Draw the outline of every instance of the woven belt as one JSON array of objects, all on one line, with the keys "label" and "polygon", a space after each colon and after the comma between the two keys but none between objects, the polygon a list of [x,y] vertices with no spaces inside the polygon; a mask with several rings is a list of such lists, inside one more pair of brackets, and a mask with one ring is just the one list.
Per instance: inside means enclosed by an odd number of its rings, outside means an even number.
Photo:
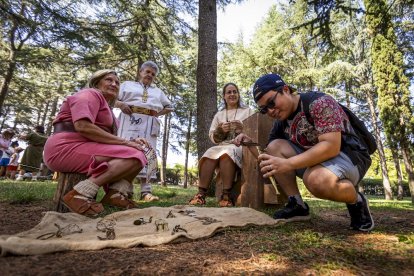
[{"label": "woven belt", "polygon": [[72,122],[67,121],[65,122],[58,122],[53,125],[54,129],[53,133],[70,132],[76,132],[74,125]]},{"label": "woven belt", "polygon": [[158,113],[154,110],[149,109],[136,106],[130,106],[130,108],[134,114],[135,113],[142,114],[150,116],[154,116]]}]

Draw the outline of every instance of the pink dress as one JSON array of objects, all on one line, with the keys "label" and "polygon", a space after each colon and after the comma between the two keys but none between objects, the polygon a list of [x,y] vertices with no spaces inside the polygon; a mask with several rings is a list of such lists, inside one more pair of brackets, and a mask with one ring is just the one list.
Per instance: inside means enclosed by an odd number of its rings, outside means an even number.
[{"label": "pink dress", "polygon": [[[99,163],[95,160],[94,156],[101,156],[126,159],[133,158],[139,160],[143,167],[148,163],[143,152],[134,148],[121,145],[114,145],[95,142],[84,137],[76,132],[60,132],[49,137],[44,148],[44,161],[51,170],[62,172],[72,172],[85,173],[91,176],[95,177],[107,170],[109,165],[107,161]],[[59,113],[53,123],[68,121],[75,122],[81,119],[86,119],[103,129],[109,132],[113,129],[113,125],[115,118],[108,104],[102,94],[96,89],[89,88],[81,90],[73,95],[68,97],[63,103]]]}]

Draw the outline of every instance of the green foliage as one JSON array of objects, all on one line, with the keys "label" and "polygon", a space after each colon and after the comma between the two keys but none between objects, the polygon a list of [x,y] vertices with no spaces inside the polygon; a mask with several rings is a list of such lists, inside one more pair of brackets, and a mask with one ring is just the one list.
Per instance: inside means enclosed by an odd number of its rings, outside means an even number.
[{"label": "green foliage", "polygon": [[[371,195],[377,195],[379,196],[384,195],[384,189],[382,181],[382,179],[376,178],[364,178],[359,185],[363,188],[364,194]],[[402,182],[403,188],[403,196],[405,197],[409,197],[410,193],[408,184],[407,180]],[[397,195],[397,193],[398,185],[397,180],[390,180],[391,184],[391,187],[393,195]]]},{"label": "green foliage", "polygon": [[397,46],[395,33],[392,21],[388,12],[388,7],[386,1],[375,1],[368,0],[364,1],[367,11],[366,19],[372,39],[372,45],[371,49],[374,77],[379,96],[378,105],[380,112],[380,116],[383,122],[385,131],[390,140],[396,145],[402,143],[403,147],[407,145],[407,141],[414,131],[414,121],[411,104],[410,103],[409,82],[404,73],[403,66],[403,55]]},{"label": "green foliage", "polygon": [[[174,167],[167,167],[166,172],[166,183],[170,185],[178,185],[183,184],[184,178],[184,172],[185,168],[184,165],[179,164],[175,164]],[[192,168],[188,168],[188,185],[195,185],[196,182],[198,178],[198,172],[197,168],[193,167]]]},{"label": "green foliage", "polygon": [[[0,55],[0,81],[6,74],[6,68],[12,61],[7,59],[13,50],[13,44],[17,46],[15,61],[17,66],[12,78],[5,102],[6,125],[21,129],[26,129],[40,123],[47,125],[55,118],[54,107],[68,95],[83,87],[91,72],[104,68],[114,68],[120,72],[122,80],[135,80],[139,65],[145,60],[154,60],[161,69],[157,84],[174,101],[182,103],[177,111],[194,109],[195,102],[185,93],[194,93],[195,74],[188,69],[194,68],[195,55],[187,55],[192,52],[196,53],[194,39],[194,29],[186,22],[180,18],[182,12],[195,14],[196,3],[189,1],[132,1],[74,1],[63,3],[53,0],[47,1],[23,1],[7,1],[0,3],[2,23]],[[176,116],[184,122],[188,116],[182,112]],[[183,133],[177,132],[178,139],[182,142]],[[30,39],[22,41],[26,34]],[[16,20],[23,16],[24,20]]]}]

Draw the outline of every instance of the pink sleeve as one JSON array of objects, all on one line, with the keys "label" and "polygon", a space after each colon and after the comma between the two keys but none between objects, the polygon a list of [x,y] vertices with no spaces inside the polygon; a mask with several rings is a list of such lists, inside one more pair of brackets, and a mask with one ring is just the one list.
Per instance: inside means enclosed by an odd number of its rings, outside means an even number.
[{"label": "pink sleeve", "polygon": [[99,92],[94,89],[84,89],[72,96],[68,97],[67,102],[69,107],[71,111],[72,121],[75,122],[82,119],[88,119],[91,123],[95,123],[96,118],[102,104],[103,96]]}]

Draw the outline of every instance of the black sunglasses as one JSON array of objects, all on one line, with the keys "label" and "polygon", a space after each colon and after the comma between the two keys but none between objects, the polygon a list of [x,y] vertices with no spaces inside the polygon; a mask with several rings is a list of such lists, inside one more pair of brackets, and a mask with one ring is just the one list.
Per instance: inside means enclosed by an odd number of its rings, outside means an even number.
[{"label": "black sunglasses", "polygon": [[272,109],[276,106],[276,102],[275,100],[278,93],[277,91],[276,94],[269,100],[265,106],[261,107],[259,107],[259,112],[263,114],[266,114],[268,111],[268,109]]}]

